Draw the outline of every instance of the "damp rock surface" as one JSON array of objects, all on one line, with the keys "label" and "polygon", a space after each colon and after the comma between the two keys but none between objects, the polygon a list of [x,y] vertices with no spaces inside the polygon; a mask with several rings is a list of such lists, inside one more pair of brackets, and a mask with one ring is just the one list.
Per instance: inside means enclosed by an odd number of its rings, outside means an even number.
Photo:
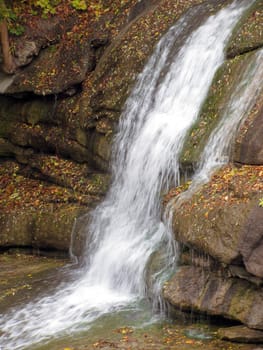
[{"label": "damp rock surface", "polygon": [[218,331],[218,336],[222,339],[223,339],[239,343],[257,343],[262,344],[263,342],[263,332],[261,331],[250,329],[246,327],[242,326],[233,326],[235,327],[221,328]]}]

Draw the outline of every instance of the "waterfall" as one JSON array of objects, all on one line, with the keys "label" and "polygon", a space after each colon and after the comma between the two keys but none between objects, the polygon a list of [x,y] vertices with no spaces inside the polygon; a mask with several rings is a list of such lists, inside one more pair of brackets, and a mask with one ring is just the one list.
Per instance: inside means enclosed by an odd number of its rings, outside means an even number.
[{"label": "waterfall", "polygon": [[212,132],[207,141],[199,160],[197,168],[187,191],[182,193],[176,200],[176,205],[180,205],[180,203],[193,195],[204,183],[208,182],[211,176],[216,170],[229,162],[231,154],[231,146],[236,135],[245,118],[253,107],[258,97],[262,93],[263,69],[263,50],[259,50],[258,52],[250,54],[250,56],[246,60],[245,70],[241,71],[238,77],[239,82],[235,86],[232,92],[228,98],[221,113],[221,117],[217,125]]},{"label": "waterfall", "polygon": [[[179,180],[179,156],[188,130],[195,121],[216,71],[224,59],[224,46],[236,22],[249,1],[237,1],[210,17],[197,29],[189,35],[175,55],[171,55],[177,38],[182,34],[191,17],[184,17],[161,39],[152,57],[139,77],[136,85],[126,104],[121,120],[114,147],[113,184],[103,203],[96,208],[92,215],[83,267],[74,281],[59,288],[54,294],[35,301],[2,317],[0,327],[3,334],[0,339],[3,349],[22,349],[36,342],[44,342],[63,333],[87,329],[95,319],[106,313],[118,310],[146,296],[145,274],[148,261],[162,245],[167,254],[163,265],[171,265],[174,254],[171,233],[160,220],[160,193],[170,185],[177,185]],[[158,288],[158,280],[153,288]]]},{"label": "waterfall", "polygon": [[244,118],[253,106],[262,90],[261,82],[263,81],[263,50],[261,50],[254,54],[250,58],[245,70],[239,75],[239,82],[232,93],[223,110],[222,116],[218,124],[211,134],[202,153],[193,181],[193,183],[202,183],[208,181],[211,175],[215,170],[228,162],[231,152],[231,148],[232,142]]}]

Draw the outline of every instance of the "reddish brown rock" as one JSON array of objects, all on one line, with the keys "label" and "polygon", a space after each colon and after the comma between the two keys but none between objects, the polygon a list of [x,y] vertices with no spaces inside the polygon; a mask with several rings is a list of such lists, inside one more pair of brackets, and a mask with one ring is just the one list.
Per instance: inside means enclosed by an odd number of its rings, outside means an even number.
[{"label": "reddish brown rock", "polygon": [[263,141],[262,143],[263,137],[263,99],[261,99],[261,108],[256,111],[256,115],[250,123],[249,127],[245,126],[241,130],[241,134],[239,135],[235,144],[235,152],[234,159],[236,162],[244,164],[261,165],[263,164]]},{"label": "reddish brown rock", "polygon": [[237,320],[245,324],[249,327],[263,330],[263,291],[247,281],[236,278],[229,278],[218,272],[212,272],[208,269],[191,266],[181,266],[171,280],[165,284],[163,291],[164,298],[172,305],[176,308],[187,311],[195,311],[205,313],[211,315],[220,315],[230,319]]},{"label": "reddish brown rock", "polygon": [[263,208],[259,206],[254,206],[249,214],[247,221],[244,226],[243,231],[242,237],[241,237],[239,249],[242,255],[244,263],[246,267],[247,271],[256,276],[263,278]]},{"label": "reddish brown rock", "polygon": [[[246,343],[263,343],[263,332],[261,331],[250,329],[246,327],[242,326],[233,326],[235,327],[221,328],[218,331],[218,335],[221,339],[226,340],[233,341],[231,342]],[[258,349],[252,349],[255,350],[260,350],[260,348],[256,348]]]}]

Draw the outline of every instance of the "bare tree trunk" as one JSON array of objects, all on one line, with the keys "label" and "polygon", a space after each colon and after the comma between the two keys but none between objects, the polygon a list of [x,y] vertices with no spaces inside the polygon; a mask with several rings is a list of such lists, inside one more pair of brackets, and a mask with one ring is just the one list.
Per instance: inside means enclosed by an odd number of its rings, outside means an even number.
[{"label": "bare tree trunk", "polygon": [[15,66],[12,55],[10,49],[8,31],[7,24],[5,20],[1,20],[3,21],[0,21],[0,42],[2,46],[3,56],[3,69],[6,73],[11,74],[13,74],[15,70]]}]

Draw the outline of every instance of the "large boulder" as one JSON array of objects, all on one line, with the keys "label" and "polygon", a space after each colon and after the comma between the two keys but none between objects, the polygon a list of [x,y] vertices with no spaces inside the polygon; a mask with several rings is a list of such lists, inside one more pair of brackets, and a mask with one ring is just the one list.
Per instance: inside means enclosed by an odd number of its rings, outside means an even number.
[{"label": "large boulder", "polygon": [[239,245],[239,250],[242,256],[247,271],[256,276],[263,278],[263,208],[258,205],[252,208],[244,226],[241,238]]},{"label": "large boulder", "polygon": [[[218,335],[221,339],[235,342],[244,343],[257,343],[262,344],[263,342],[263,332],[261,331],[250,329],[246,327],[242,326],[232,326],[234,327],[220,328],[218,331]],[[260,348],[256,348],[252,350],[260,350]]]},{"label": "large boulder", "polygon": [[[215,173],[209,183],[203,186],[191,198],[184,201],[175,202],[174,207],[173,228],[176,239],[182,247],[182,252],[179,258],[179,267],[174,276],[164,287],[164,297],[172,306],[188,311],[192,310],[211,315],[221,316],[239,321],[251,328],[263,330],[263,314],[262,310],[263,284],[263,264],[262,253],[263,231],[263,210],[262,206],[263,188],[263,166],[247,166],[237,167],[229,165]],[[168,199],[180,193],[180,187],[168,194]]]},{"label": "large boulder", "polygon": [[263,194],[262,179],[263,170],[262,166],[256,167],[251,167],[245,166],[240,168],[227,167],[221,170],[213,176],[210,182],[206,185],[188,201],[182,203],[180,207],[175,210],[173,222],[173,228],[176,239],[186,245],[211,256],[224,264],[239,263],[243,261],[250,267],[249,272],[261,277],[262,260],[260,260],[261,252],[261,241],[263,237],[263,208],[259,206],[259,201]]},{"label": "large boulder", "polygon": [[[55,156],[35,155],[31,155],[31,167],[6,160],[1,163],[0,174],[0,246],[6,249],[13,247],[31,247],[41,249],[68,251],[71,243],[71,235],[73,227],[77,218],[88,212],[96,205],[105,193],[109,182],[109,175],[91,172],[86,164],[81,164]],[[85,238],[84,236],[79,244],[83,246]]]},{"label": "large boulder", "polygon": [[247,325],[252,328],[263,330],[263,290],[246,281],[236,278],[228,278],[223,274],[199,267],[193,266],[181,266],[178,270],[175,276],[164,285],[163,292],[164,298],[172,305],[182,310],[202,312],[211,315],[220,315],[230,319],[237,320]]}]

